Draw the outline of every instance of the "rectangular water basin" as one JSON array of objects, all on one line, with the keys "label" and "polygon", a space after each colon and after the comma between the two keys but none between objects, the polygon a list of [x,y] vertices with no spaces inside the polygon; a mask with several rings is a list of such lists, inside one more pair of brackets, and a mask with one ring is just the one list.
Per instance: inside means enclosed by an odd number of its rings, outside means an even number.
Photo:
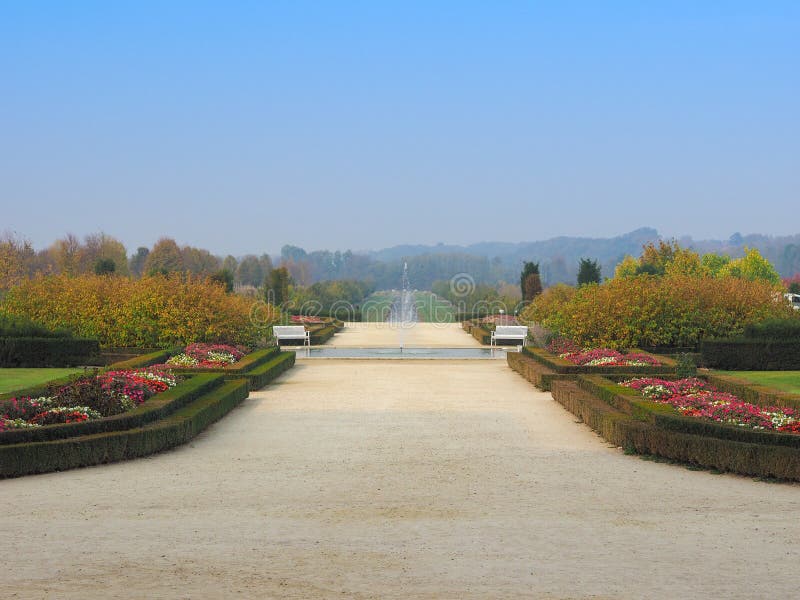
[{"label": "rectangular water basin", "polygon": [[506,359],[506,349],[500,348],[439,348],[387,347],[365,348],[337,347],[304,348],[299,347],[285,347],[295,351],[298,359],[310,358],[351,359]]}]

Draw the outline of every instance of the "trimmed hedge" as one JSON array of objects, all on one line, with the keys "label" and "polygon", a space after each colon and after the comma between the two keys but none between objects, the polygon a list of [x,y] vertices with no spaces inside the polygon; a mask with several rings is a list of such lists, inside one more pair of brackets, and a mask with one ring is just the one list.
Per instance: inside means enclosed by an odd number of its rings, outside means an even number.
[{"label": "trimmed hedge", "polygon": [[69,367],[87,363],[99,356],[100,352],[99,342],[95,339],[62,337],[0,337],[0,367],[25,367],[29,368],[50,367]]},{"label": "trimmed hedge", "polygon": [[267,361],[281,351],[276,347],[268,348],[257,350],[246,355],[238,362],[228,365],[216,367],[204,368],[178,367],[172,367],[171,370],[176,373],[222,373],[231,378],[241,378],[246,372]]},{"label": "trimmed hedge", "polygon": [[491,345],[491,332],[487,329],[474,323],[470,329],[470,334],[479,342],[484,345]]},{"label": "trimmed hedge", "polygon": [[616,382],[599,376],[582,376],[577,381],[579,387],[594,395],[613,407],[639,420],[651,423],[661,428],[679,432],[751,443],[783,445],[800,448],[800,435],[745,428],[723,423],[681,415],[676,409],[669,405],[648,400],[635,390],[619,386]]},{"label": "trimmed hedge", "polygon": [[719,339],[702,341],[700,345],[700,351],[703,357],[703,364],[708,367],[729,370],[800,370],[800,340],[783,340],[738,338],[736,339]]},{"label": "trimmed hedge", "polygon": [[[635,366],[584,366],[576,365],[549,352],[542,348],[527,346],[522,349],[523,354],[541,363],[553,371],[560,374],[602,374],[606,375],[623,374],[634,376],[674,375],[676,364],[673,359],[663,356],[654,356],[654,358],[662,363],[661,365]],[[632,352],[642,352],[633,348]]]},{"label": "trimmed hedge", "polygon": [[63,329],[52,330],[26,317],[15,315],[11,315],[0,312],[0,338],[12,337],[37,338],[72,338],[72,333],[67,330]]},{"label": "trimmed hedge", "polygon": [[243,380],[231,380],[164,418],[143,427],[76,437],[54,441],[28,443],[0,446],[0,477],[13,477],[36,473],[41,473],[112,462],[144,456],[165,450],[186,443],[211,424],[225,415],[248,396],[247,382]]},{"label": "trimmed hedge", "polygon": [[542,390],[549,391],[551,387],[551,382],[557,379],[570,378],[574,376],[568,375],[560,374],[551,369],[522,352],[507,352],[507,362],[511,368],[537,387]]},{"label": "trimmed hedge", "polygon": [[681,416],[671,407],[647,401],[633,390],[622,392],[610,380],[603,384],[602,377],[582,376],[577,381],[557,380],[552,383],[553,397],[607,440],[619,446],[644,454],[653,454],[679,461],[746,475],[800,480],[800,439],[795,435],[750,430]]},{"label": "trimmed hedge", "polygon": [[325,343],[333,337],[336,332],[336,326],[327,326],[311,333],[311,345],[320,345]]},{"label": "trimmed hedge", "polygon": [[782,341],[787,341],[800,338],[800,319],[795,318],[793,319],[769,319],[758,323],[754,323],[746,325],[743,332],[743,337],[762,340],[767,339]]},{"label": "trimmed hedge", "polygon": [[163,349],[148,353],[139,355],[129,359],[111,364],[109,368],[115,370],[134,369],[138,369],[157,364],[162,364],[173,355],[179,353],[181,349],[175,348],[170,349]]},{"label": "trimmed hedge", "polygon": [[[25,442],[46,441],[140,427],[164,417],[220,386],[224,383],[224,378],[217,374],[203,374],[189,377],[178,385],[154,396],[133,410],[101,419],[65,424],[57,424],[40,427],[8,430],[0,432],[0,445],[15,444]],[[40,396],[41,388],[38,393],[24,395]],[[23,395],[16,391],[16,397]]]},{"label": "trimmed hedge", "polygon": [[244,378],[248,380],[250,391],[260,389],[281,373],[294,365],[296,354],[292,352],[282,352],[276,347],[258,350],[247,355],[238,362],[228,366],[205,369],[173,369],[173,372],[181,374],[194,373],[214,373],[221,374],[227,379],[239,379]]},{"label": "trimmed hedge", "polygon": [[747,383],[736,377],[713,372],[702,373],[702,377],[721,391],[733,394],[747,402],[765,407],[775,406],[792,408],[800,411],[800,395],[793,394],[762,385]]},{"label": "trimmed hedge", "polygon": [[[248,370],[229,380],[230,373],[193,373],[177,386],[153,397],[132,411],[103,419],[82,422],[0,432],[0,478],[47,472],[111,462],[144,456],[185,443],[248,397],[250,390],[260,389],[295,364],[295,352],[281,352],[273,348],[250,354],[237,365]],[[162,362],[164,350],[139,359],[144,365]],[[41,392],[43,388],[32,388],[29,392]],[[113,368],[122,368],[119,363]],[[22,395],[17,390],[13,395]]]}]

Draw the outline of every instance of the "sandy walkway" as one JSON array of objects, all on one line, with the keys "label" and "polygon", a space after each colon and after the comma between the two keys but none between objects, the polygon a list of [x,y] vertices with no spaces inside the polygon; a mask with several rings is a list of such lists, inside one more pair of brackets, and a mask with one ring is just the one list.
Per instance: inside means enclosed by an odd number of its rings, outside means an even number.
[{"label": "sandy walkway", "polygon": [[538,392],[499,361],[459,362],[310,361],[302,363],[186,447],[140,461],[0,482],[3,579],[3,598],[797,598],[796,570],[800,556],[800,486],[768,484],[644,461],[608,447],[545,394]]},{"label": "sandy walkway", "polygon": [[393,325],[389,323],[348,323],[345,328],[334,336],[325,346],[348,347],[398,347],[402,341],[403,345],[407,347],[477,347],[481,346],[475,338],[464,331],[459,323],[414,323],[403,326]]}]

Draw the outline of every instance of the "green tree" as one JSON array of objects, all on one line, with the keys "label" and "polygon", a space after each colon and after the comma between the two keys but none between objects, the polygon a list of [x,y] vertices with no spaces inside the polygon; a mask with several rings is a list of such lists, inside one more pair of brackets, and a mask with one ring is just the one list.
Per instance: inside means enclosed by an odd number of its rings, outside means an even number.
[{"label": "green tree", "polygon": [[144,272],[146,261],[150,251],[147,247],[138,247],[136,252],[129,260],[129,272],[136,277],[140,277]]},{"label": "green tree", "polygon": [[281,305],[288,301],[289,297],[289,292],[290,278],[289,271],[284,267],[279,267],[271,271],[268,278],[268,283],[265,290],[265,297],[267,302],[277,306]]},{"label": "green tree", "polygon": [[98,275],[108,275],[116,273],[116,265],[113,259],[107,258],[101,258],[97,259],[94,265],[94,273]]},{"label": "green tree", "polygon": [[232,272],[226,269],[222,269],[211,275],[210,279],[213,281],[222,285],[225,287],[226,292],[231,293],[234,288],[234,276]]},{"label": "green tree", "polygon": [[580,260],[577,281],[578,286],[594,283],[600,283],[601,279],[601,268],[597,261],[586,258],[581,258]]},{"label": "green tree", "polygon": [[753,248],[745,248],[745,256],[732,261],[720,271],[720,275],[729,275],[752,281],[760,280],[769,282],[774,285],[781,285],[781,280],[779,275],[771,263],[761,255],[757,249]]},{"label": "green tree", "polygon": [[258,257],[254,255],[247,255],[239,262],[236,273],[236,278],[237,282],[243,285],[249,285],[257,287],[264,281],[265,275],[262,268],[262,265]]},{"label": "green tree", "polygon": [[724,267],[731,262],[730,256],[726,255],[720,255],[712,253],[709,253],[702,256],[701,262],[706,271],[712,276],[717,277]]},{"label": "green tree", "polygon": [[238,262],[236,258],[231,255],[227,255],[223,261],[222,265],[222,269],[227,270],[235,274],[237,270]]}]

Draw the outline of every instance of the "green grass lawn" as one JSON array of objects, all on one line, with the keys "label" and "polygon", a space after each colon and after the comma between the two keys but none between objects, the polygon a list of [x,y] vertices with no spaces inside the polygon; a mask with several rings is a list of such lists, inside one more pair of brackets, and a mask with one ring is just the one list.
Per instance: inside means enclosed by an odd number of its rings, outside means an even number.
[{"label": "green grass lawn", "polygon": [[800,394],[800,371],[719,371],[720,373],[736,377],[751,383],[775,388],[787,392]]},{"label": "green grass lawn", "polygon": [[415,302],[417,306],[420,321],[424,322],[443,323],[450,323],[454,321],[455,307],[448,301],[430,292],[417,292],[415,296]]},{"label": "green grass lawn", "polygon": [[394,296],[391,292],[382,291],[376,292],[371,295],[362,302],[361,307],[362,319],[367,322],[383,322],[387,320]]},{"label": "green grass lawn", "polygon": [[83,369],[65,368],[0,368],[0,393],[4,393],[25,388],[52,380],[67,376],[71,374],[83,372]]}]

